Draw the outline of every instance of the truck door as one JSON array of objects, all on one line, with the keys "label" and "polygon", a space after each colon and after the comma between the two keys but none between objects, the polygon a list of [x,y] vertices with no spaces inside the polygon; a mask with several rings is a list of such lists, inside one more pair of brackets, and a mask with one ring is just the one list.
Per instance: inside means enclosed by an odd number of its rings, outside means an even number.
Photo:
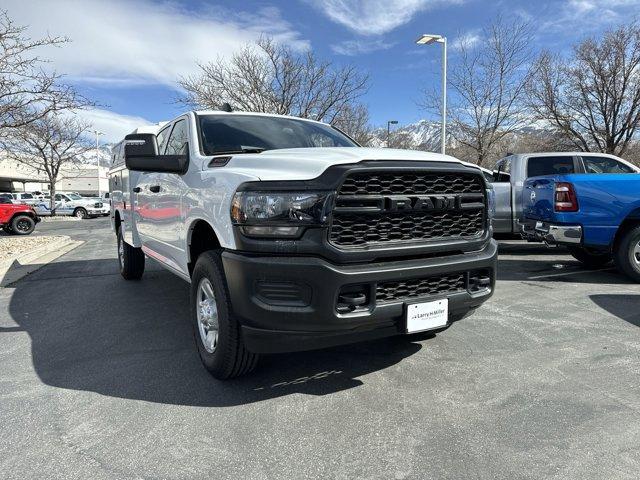
[{"label": "truck door", "polygon": [[[182,265],[186,265],[184,244],[181,240],[183,231],[181,200],[185,186],[182,175],[171,173],[160,173],[157,177],[159,190],[156,194],[156,201],[155,205],[153,235],[162,255],[172,263],[174,267],[183,270]],[[188,123],[186,119],[180,119],[175,122],[166,146],[165,155],[178,155],[186,153],[184,148],[188,148],[188,142],[189,136]]]},{"label": "truck door", "polygon": [[[156,187],[159,183],[160,174],[155,172],[140,172],[136,175],[132,175],[130,179],[132,183],[130,186],[133,192],[134,198],[131,199],[131,205],[134,211],[134,219],[136,227],[142,246],[152,250],[155,252],[158,248],[154,241],[155,219],[155,212],[157,197]],[[157,134],[158,154],[163,155],[172,126],[171,123]]]},{"label": "truck door", "polygon": [[494,172],[494,179],[493,184],[495,195],[496,210],[493,224],[495,233],[513,233],[513,224],[512,220],[513,216],[511,182],[511,158],[507,157],[499,161],[496,165]]},{"label": "truck door", "polygon": [[[140,185],[142,191],[137,195],[142,195],[145,202],[138,202],[141,213],[140,223],[143,228],[142,232],[138,229],[139,234],[144,246],[153,251],[160,260],[178,270],[183,271],[185,253],[182,238],[183,228],[181,210],[181,196],[185,187],[181,175],[170,173],[143,173],[144,186]],[[158,148],[160,154],[173,155],[181,154],[188,143],[188,122],[184,119],[179,119],[174,123],[170,132],[166,137],[158,138]]]},{"label": "truck door", "polygon": [[55,194],[56,215],[72,215],[73,211],[73,208],[71,204],[71,199],[65,195],[59,194]]}]

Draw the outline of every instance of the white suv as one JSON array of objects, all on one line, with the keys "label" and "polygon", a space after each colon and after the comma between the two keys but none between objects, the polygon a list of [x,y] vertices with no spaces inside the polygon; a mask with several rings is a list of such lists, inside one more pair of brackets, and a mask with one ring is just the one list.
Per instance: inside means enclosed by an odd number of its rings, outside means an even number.
[{"label": "white suv", "polygon": [[258,354],[310,349],[393,335],[442,330],[482,304],[493,292],[498,248],[491,237],[491,192],[480,170],[445,155],[416,151],[362,148],[333,126],[309,120],[275,115],[206,111],[186,113],[154,131],[139,129],[114,148],[115,158],[110,174],[111,216],[117,239],[120,272],[125,279],[139,279],[143,273],[146,255],[191,284],[191,316],[197,348],[204,366],[216,377],[223,379],[246,373],[255,366]]}]

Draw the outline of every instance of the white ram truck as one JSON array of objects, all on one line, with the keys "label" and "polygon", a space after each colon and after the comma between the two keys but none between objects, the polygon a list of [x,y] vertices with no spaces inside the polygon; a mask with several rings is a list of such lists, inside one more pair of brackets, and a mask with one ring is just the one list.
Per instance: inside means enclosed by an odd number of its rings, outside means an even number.
[{"label": "white ram truck", "polygon": [[341,131],[324,123],[292,117],[242,112],[192,111],[152,130],[138,129],[115,148],[110,177],[111,217],[117,240],[120,271],[125,280],[141,279],[147,256],[191,284],[190,310],[196,345],[203,364],[216,378],[225,379],[246,373],[255,367],[258,354],[312,349],[394,335],[443,330],[487,300],[495,289],[497,246],[491,232],[492,192],[480,170],[446,155],[416,151],[363,148]]}]

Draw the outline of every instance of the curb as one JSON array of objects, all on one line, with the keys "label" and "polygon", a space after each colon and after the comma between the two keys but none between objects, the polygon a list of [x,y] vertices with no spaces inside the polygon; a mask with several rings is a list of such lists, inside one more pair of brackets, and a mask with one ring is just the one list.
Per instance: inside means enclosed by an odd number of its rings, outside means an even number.
[{"label": "curb", "polygon": [[65,236],[49,244],[36,248],[29,252],[24,253],[7,261],[0,262],[0,287],[6,287],[37,270],[43,266],[76,248],[85,242],[74,240],[67,236]]}]

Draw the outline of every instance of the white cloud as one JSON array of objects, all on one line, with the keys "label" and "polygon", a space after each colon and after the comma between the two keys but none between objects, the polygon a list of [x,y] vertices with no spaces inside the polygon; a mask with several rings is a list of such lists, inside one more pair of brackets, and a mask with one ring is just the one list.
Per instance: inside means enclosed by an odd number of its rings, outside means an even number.
[{"label": "white cloud", "polygon": [[340,55],[351,56],[370,53],[381,50],[386,50],[392,47],[395,44],[386,42],[381,39],[375,40],[350,40],[331,45],[331,48],[333,52]]},{"label": "white cloud", "polygon": [[640,0],[566,0],[561,8],[555,8],[552,12],[551,18],[541,24],[541,29],[566,32],[574,31],[582,36],[595,30],[611,27],[616,23],[635,16],[640,5]]},{"label": "white cloud", "polygon": [[361,35],[377,35],[386,33],[410,21],[418,12],[439,6],[463,3],[466,0],[306,0],[309,4],[314,6],[324,13],[327,17],[336,23],[340,24]]},{"label": "white cloud", "polygon": [[265,8],[252,12],[231,11],[213,7],[205,7],[198,11],[188,10],[176,1],[153,2],[149,0],[86,0],[79,2],[72,0],[3,0],[3,7],[17,24],[29,25],[28,34],[35,38],[47,33],[69,37],[73,42],[60,48],[52,48],[42,52],[42,56],[51,59],[53,67],[61,73],[68,74],[74,81],[125,86],[143,83],[156,83],[175,86],[176,78],[196,72],[196,61],[207,61],[231,54],[244,44],[266,34],[297,49],[307,48],[308,44],[281,16],[277,9]]},{"label": "white cloud", "polygon": [[118,142],[123,139],[125,135],[130,133],[138,127],[152,124],[149,121],[141,117],[119,114],[108,110],[96,108],[89,108],[73,113],[80,119],[92,125],[91,130],[96,129],[106,134],[101,137],[101,142],[108,143],[113,143]]},{"label": "white cloud", "polygon": [[461,50],[464,48],[468,50],[472,48],[480,42],[481,38],[481,32],[478,30],[473,30],[466,32],[454,39],[451,43],[451,49],[455,51]]}]

